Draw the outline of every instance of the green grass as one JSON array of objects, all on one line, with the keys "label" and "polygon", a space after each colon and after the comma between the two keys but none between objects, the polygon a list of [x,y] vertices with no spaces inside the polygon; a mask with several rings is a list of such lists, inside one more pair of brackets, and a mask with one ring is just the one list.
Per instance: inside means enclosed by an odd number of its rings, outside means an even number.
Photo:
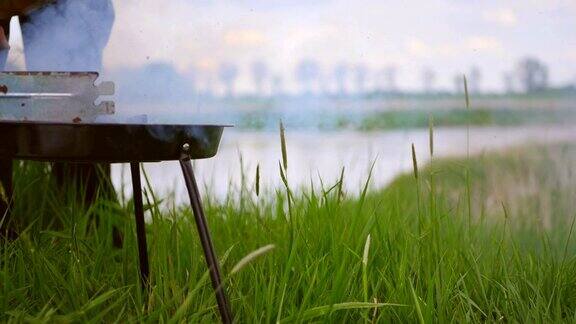
[{"label": "green grass", "polygon": [[[336,111],[332,113],[325,113],[316,117],[316,121],[308,121],[307,128],[322,130],[338,130],[347,129],[361,131],[371,131],[424,128],[428,126],[429,115],[434,117],[436,126],[516,126],[540,124],[563,124],[576,122],[576,108],[543,108],[525,109],[500,107],[496,108],[480,107],[468,112],[460,107],[450,108],[434,108],[430,109],[411,107],[412,108],[395,109],[380,111],[359,112],[349,108],[345,113]],[[258,111],[242,112],[236,125],[240,129],[247,130],[271,130],[278,119],[282,117],[282,113],[263,110]],[[292,121],[291,126],[301,126],[300,120]]]},{"label": "green grass", "polygon": [[547,109],[534,109],[530,110],[510,109],[486,109],[478,108],[470,111],[459,109],[441,109],[427,110],[423,109],[401,110],[396,110],[372,113],[364,117],[355,127],[360,130],[365,131],[405,128],[424,128],[428,126],[428,119],[430,115],[434,116],[435,126],[463,126],[467,125],[480,126],[515,126],[531,124],[541,124],[564,123],[576,121],[576,110],[572,109],[551,110]]},{"label": "green grass", "polygon": [[[571,235],[576,203],[575,145],[558,145],[522,149],[462,159],[437,160],[397,179],[386,190],[374,191],[365,188],[359,193],[344,192],[341,181],[347,181],[344,170],[340,182],[300,191],[291,189],[287,180],[280,189],[260,188],[255,192],[256,183],[246,185],[235,198],[219,203],[206,197],[206,207],[213,238],[222,263],[226,286],[238,322],[296,322],[311,321],[334,322],[576,322],[576,245]],[[47,169],[36,163],[26,163],[17,168],[14,218],[21,224],[29,224],[17,241],[3,243],[0,256],[0,321],[79,321],[215,322],[219,317],[190,210],[184,206],[168,210],[160,208],[147,187],[145,200],[151,220],[147,228],[151,266],[151,293],[147,296],[141,293],[137,274],[137,258],[131,201],[108,202],[102,199],[88,210],[74,203],[73,193],[56,193]],[[115,249],[112,244],[112,226],[119,226],[125,235],[124,249]],[[278,163],[282,177],[291,172],[287,151]],[[429,148],[415,147],[416,156],[434,148],[431,140]],[[96,216],[99,220],[99,227],[88,226]]]}]

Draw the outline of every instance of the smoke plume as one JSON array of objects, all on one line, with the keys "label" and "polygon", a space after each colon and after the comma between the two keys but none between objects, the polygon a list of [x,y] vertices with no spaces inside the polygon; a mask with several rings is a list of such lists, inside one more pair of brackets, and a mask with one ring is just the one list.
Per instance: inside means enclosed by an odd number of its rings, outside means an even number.
[{"label": "smoke plume", "polygon": [[108,41],[114,19],[114,10],[110,0],[61,0],[53,4],[33,12],[28,16],[21,19],[24,47],[27,69],[31,71],[100,71],[102,67],[102,52]]}]

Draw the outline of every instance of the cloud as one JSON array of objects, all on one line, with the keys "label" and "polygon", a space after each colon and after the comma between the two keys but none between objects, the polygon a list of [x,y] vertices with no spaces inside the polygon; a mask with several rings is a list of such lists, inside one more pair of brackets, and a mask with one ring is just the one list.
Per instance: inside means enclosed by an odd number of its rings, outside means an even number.
[{"label": "cloud", "polygon": [[467,53],[471,51],[478,51],[500,53],[503,49],[502,44],[498,38],[487,36],[471,36],[459,42],[452,42],[448,41],[440,42],[426,42],[418,38],[411,38],[406,41],[405,48],[407,55],[416,58],[453,58]]},{"label": "cloud", "polygon": [[407,41],[406,45],[406,49],[410,55],[412,55],[418,57],[423,57],[428,56],[432,54],[432,49],[425,42],[420,39],[416,38],[412,38]]},{"label": "cloud", "polygon": [[503,50],[503,46],[500,40],[494,37],[488,36],[473,36],[466,39],[465,42],[466,48],[469,50],[479,51],[492,52],[499,52]]},{"label": "cloud", "polygon": [[483,17],[486,21],[497,24],[504,27],[515,27],[518,23],[518,19],[515,11],[509,8],[498,8],[500,9],[485,11]]},{"label": "cloud", "polygon": [[258,30],[254,29],[238,29],[236,30],[231,30],[227,31],[224,35],[224,41],[226,45],[233,46],[247,47],[254,46],[262,45],[266,40],[266,38],[262,32]]}]

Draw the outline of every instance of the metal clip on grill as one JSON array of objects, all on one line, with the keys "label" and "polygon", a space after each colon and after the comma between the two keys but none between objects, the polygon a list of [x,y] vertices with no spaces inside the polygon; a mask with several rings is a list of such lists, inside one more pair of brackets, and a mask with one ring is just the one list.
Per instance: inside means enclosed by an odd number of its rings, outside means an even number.
[{"label": "metal clip on grill", "polygon": [[99,74],[95,72],[7,72],[1,74],[0,85],[0,118],[6,120],[35,120],[63,122],[92,122],[100,115],[107,115],[114,114],[116,108],[113,101],[103,101],[96,105],[96,100],[101,96],[109,96],[114,94],[114,82],[103,82],[96,86],[95,82]]}]

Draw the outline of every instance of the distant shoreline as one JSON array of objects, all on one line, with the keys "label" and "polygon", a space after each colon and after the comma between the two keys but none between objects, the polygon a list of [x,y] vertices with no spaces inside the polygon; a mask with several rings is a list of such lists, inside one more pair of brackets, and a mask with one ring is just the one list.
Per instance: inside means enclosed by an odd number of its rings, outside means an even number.
[{"label": "distant shoreline", "polygon": [[180,123],[184,120],[193,123],[221,123],[235,125],[235,129],[248,130],[276,130],[281,119],[288,128],[299,130],[317,130],[322,131],[345,130],[369,131],[428,128],[429,116],[433,117],[435,126],[515,126],[541,124],[557,124],[576,123],[576,95],[568,93],[554,95],[546,93],[541,94],[477,95],[471,97],[471,111],[466,110],[463,96],[443,94],[431,95],[387,95],[359,97],[285,96],[268,98],[252,97],[237,97],[225,99],[199,97],[195,100],[171,103],[153,102],[139,104],[117,101],[117,115],[146,114],[150,116],[149,121],[170,122],[176,120]]}]

